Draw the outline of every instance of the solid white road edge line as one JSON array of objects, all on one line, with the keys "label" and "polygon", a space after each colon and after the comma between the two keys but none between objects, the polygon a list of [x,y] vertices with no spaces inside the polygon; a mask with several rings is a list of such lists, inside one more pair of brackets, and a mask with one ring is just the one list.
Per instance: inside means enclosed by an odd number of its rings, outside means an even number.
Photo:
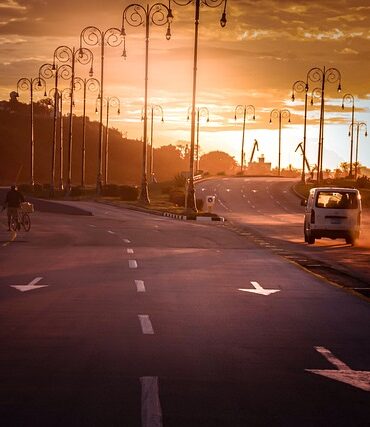
[{"label": "solid white road edge line", "polygon": [[137,289],[137,292],[146,292],[145,285],[144,286],[144,281],[140,280],[135,280],[135,284]]},{"label": "solid white road edge line", "polygon": [[149,315],[138,315],[139,320],[141,325],[143,335],[144,334],[150,334],[150,335],[154,334],[154,332],[151,321],[150,320]]},{"label": "solid white road edge line", "polygon": [[158,377],[141,377],[140,380],[142,388],[141,397],[141,413],[142,427],[162,427],[162,411],[159,396]]}]

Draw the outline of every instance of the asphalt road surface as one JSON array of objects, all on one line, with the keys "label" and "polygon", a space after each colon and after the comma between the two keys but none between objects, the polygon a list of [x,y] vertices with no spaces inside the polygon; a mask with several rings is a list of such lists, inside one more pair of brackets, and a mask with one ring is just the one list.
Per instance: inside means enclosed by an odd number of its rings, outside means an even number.
[{"label": "asphalt road surface", "polygon": [[237,231],[250,233],[252,238],[262,245],[271,245],[273,251],[281,251],[304,266],[335,281],[340,280],[341,284],[362,290],[364,295],[370,295],[370,235],[370,209],[363,208],[361,237],[355,247],[346,244],[344,239],[317,239],[314,245],[304,244],[303,233],[303,219],[304,207],[300,206],[300,200],[292,191],[292,186],[296,181],[290,179],[266,177],[262,178],[230,178],[206,180],[198,184],[197,189],[198,198],[208,195],[216,195],[216,204],[213,211],[225,216]]},{"label": "asphalt road surface", "polygon": [[368,426],[370,413],[370,312],[368,302],[335,287],[309,273],[247,235],[240,235],[221,224],[196,224],[87,202],[85,206],[94,216],[41,213],[33,213],[31,231],[11,235],[6,231],[4,214],[0,218],[0,426],[74,426],[173,427],[322,426]]}]

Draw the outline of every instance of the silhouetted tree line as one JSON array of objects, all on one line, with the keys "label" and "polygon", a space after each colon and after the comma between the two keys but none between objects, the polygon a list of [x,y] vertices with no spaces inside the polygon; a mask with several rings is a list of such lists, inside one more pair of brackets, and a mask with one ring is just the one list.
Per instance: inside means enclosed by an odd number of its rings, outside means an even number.
[{"label": "silhouetted tree line", "polygon": [[[4,185],[15,182],[20,183],[28,183],[30,174],[30,106],[13,99],[9,101],[0,101],[0,184]],[[118,184],[139,185],[141,180],[142,154],[142,141],[125,138],[119,130],[110,127],[109,132],[109,167],[108,182]],[[34,103],[35,178],[36,183],[50,183],[53,127],[53,112],[46,100]],[[157,181],[166,181],[171,180],[179,173],[188,170],[189,164],[188,150],[181,146],[167,145],[154,149],[154,170]],[[99,122],[91,121],[87,117],[86,122],[86,185],[95,185],[97,174],[97,164],[99,129]],[[81,181],[82,117],[74,115],[73,126],[72,165],[72,185],[79,185]],[[228,173],[235,165],[235,160],[225,153],[215,152],[201,156],[200,167],[213,173],[222,171]],[[63,177],[67,176],[68,137],[69,117],[64,115],[63,119],[64,147],[64,170]],[[59,142],[57,142],[56,177],[59,177]]]}]

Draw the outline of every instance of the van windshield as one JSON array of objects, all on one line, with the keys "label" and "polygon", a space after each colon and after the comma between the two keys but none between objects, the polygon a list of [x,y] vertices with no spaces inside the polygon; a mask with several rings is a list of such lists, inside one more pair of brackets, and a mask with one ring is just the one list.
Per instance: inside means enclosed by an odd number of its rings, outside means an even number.
[{"label": "van windshield", "polygon": [[358,203],[357,194],[353,192],[347,192],[319,191],[317,195],[316,203],[316,207],[320,208],[339,209],[358,209]]}]

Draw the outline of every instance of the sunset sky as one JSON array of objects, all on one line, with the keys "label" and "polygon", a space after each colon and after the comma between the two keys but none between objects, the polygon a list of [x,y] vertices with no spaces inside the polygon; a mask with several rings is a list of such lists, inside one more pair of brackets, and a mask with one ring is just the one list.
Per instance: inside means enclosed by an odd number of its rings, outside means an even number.
[{"label": "sunset sky", "polygon": [[[227,26],[221,29],[219,22],[223,8],[202,7],[200,25],[197,104],[208,108],[210,113],[209,124],[202,120],[200,140],[202,153],[214,150],[226,151],[240,161],[242,118],[235,122],[233,113],[237,104],[253,104],[256,109],[256,121],[247,123],[246,140],[246,156],[248,160],[255,139],[259,141],[260,151],[273,166],[277,165],[278,137],[277,120],[269,126],[269,115],[272,108],[287,108],[292,112],[291,124],[284,123],[282,138],[282,166],[301,166],[301,156],[293,151],[303,136],[303,94],[297,94],[294,104],[290,100],[292,84],[297,80],[305,80],[307,71],[313,67],[337,67],[342,74],[342,93],[336,93],[337,84],[328,84],[326,94],[326,114],[324,168],[335,168],[340,162],[349,161],[349,146],[348,127],[351,116],[349,103],[342,112],[342,96],[348,92],[355,96],[356,120],[368,122],[370,131],[370,5],[368,0],[288,1],[228,0]],[[53,50],[59,45],[78,46],[80,32],[85,26],[94,25],[104,30],[110,27],[121,27],[122,11],[132,2],[112,0],[0,0],[0,99],[7,99],[20,77],[36,77],[41,64],[52,61]],[[165,39],[166,27],[151,26],[149,61],[149,104],[161,104],[164,110],[164,124],[157,116],[155,124],[155,146],[190,141],[190,124],[187,120],[187,111],[191,101],[194,28],[194,5],[183,7],[172,4],[174,16],[171,41]],[[144,95],[144,57],[145,51],[144,28],[126,27],[127,60],[122,59],[122,47],[106,48],[105,95],[119,97],[121,101],[121,113],[119,117],[112,111],[110,124],[127,133],[129,138],[141,138],[143,134],[141,117]],[[319,99],[309,109],[308,144],[308,157],[311,165],[317,162]],[[363,131],[360,135],[359,161],[370,168],[370,137],[365,138]],[[99,78],[99,47],[90,47],[95,55],[95,77]],[[92,119],[96,119],[94,94],[90,96],[88,110]],[[76,93],[76,114],[81,114],[81,93]],[[87,76],[88,68],[77,65],[77,75]],[[29,102],[28,94],[22,92],[20,101]]]}]

